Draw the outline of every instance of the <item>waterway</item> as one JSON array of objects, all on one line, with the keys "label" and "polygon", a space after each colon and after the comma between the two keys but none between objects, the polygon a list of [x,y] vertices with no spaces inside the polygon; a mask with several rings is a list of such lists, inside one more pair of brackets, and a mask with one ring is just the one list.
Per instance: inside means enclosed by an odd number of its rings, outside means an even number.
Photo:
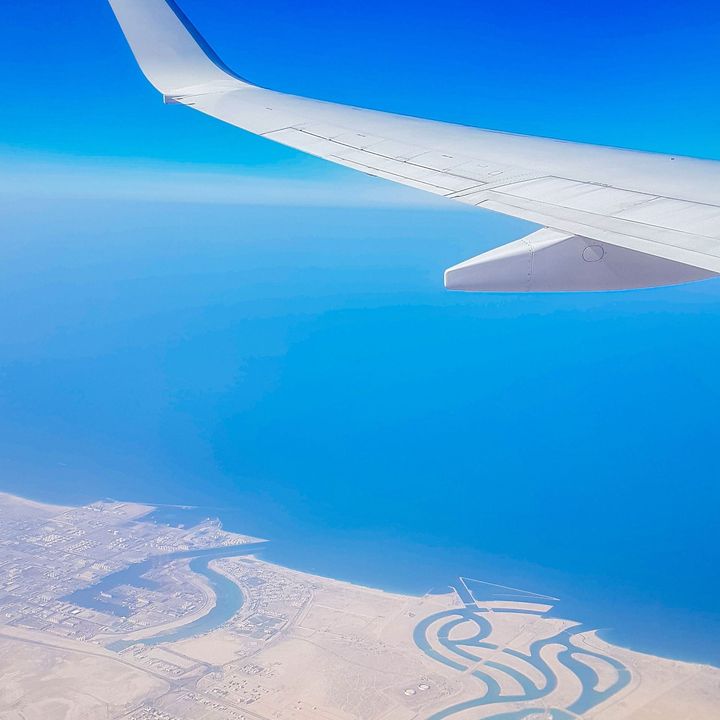
[{"label": "waterway", "polygon": [[[478,680],[478,697],[448,707],[432,715],[428,720],[445,720],[471,709],[494,705],[500,707],[517,702],[538,703],[540,707],[493,715],[494,720],[522,720],[527,717],[551,717],[555,720],[576,717],[598,706],[626,687],[631,679],[630,671],[616,659],[574,644],[572,635],[591,629],[582,625],[563,630],[556,635],[533,642],[527,653],[509,648],[501,648],[490,640],[494,621],[504,613],[519,613],[539,617],[545,614],[541,611],[497,606],[490,611],[482,605],[482,598],[472,594],[463,607],[439,612],[420,621],[415,629],[413,638],[416,646],[430,658],[458,672],[469,674]],[[566,709],[549,708],[546,703],[559,684],[553,664],[548,661],[547,649],[561,645],[565,648],[558,654],[555,662],[574,675],[582,689],[579,697]],[[594,670],[582,661],[582,657],[591,657],[610,666],[614,672],[615,680],[604,690],[597,689],[600,678]],[[519,687],[515,692],[504,692],[497,678],[504,675],[513,678]],[[535,669],[544,679],[538,686],[526,671],[519,670],[524,666]],[[491,659],[478,666],[488,651],[493,654]]]},{"label": "waterway", "polygon": [[209,567],[210,561],[222,557],[234,557],[253,554],[264,548],[266,543],[249,544],[215,549],[179,552],[152,558],[111,574],[89,587],[74,592],[63,599],[74,604],[114,615],[118,617],[128,617],[131,610],[117,601],[115,593],[118,587],[129,585],[137,588],[153,590],[158,588],[157,583],[146,576],[151,571],[178,559],[191,558],[190,570],[205,577],[216,596],[215,604],[207,613],[189,623],[141,640],[120,641],[110,644],[108,648],[118,652],[134,644],[152,645],[180,640],[211,631],[221,626],[231,618],[242,608],[244,597],[239,587],[222,575]]}]

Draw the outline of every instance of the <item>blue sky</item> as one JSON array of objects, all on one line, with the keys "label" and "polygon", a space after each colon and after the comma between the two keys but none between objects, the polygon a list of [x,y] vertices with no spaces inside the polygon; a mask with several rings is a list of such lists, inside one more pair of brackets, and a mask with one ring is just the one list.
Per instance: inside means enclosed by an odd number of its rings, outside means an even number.
[{"label": "blue sky", "polygon": [[[370,0],[360,5],[330,3],[257,3],[187,0],[182,5],[223,58],[243,75],[265,85],[329,99],[494,128],[715,158],[720,152],[716,121],[718,106],[717,79],[720,12],[716,3],[704,2],[537,2],[471,3],[458,0],[420,6],[403,0],[392,3]],[[151,158],[183,162],[273,166],[298,161],[293,154],[177,108],[163,108],[129,60],[128,51],[103,0],[82,0],[61,4],[29,0],[3,4],[0,15],[5,32],[0,50],[7,98],[0,122],[2,143],[31,150],[70,154]],[[322,172],[322,164],[309,163],[313,172]]]},{"label": "blue sky", "polygon": [[[377,584],[401,576],[411,585],[443,577],[437,566],[500,582],[531,577],[533,589],[597,603],[599,620],[621,627],[624,639],[642,644],[662,624],[666,638],[697,654],[719,646],[716,516],[719,494],[716,469],[720,284],[713,282],[633,293],[533,296],[457,295],[442,290],[443,268],[531,230],[525,223],[463,208],[334,168],[180,108],[164,106],[139,73],[105,2],[48,3],[30,0],[0,5],[5,101],[0,118],[0,205],[4,227],[0,270],[0,487],[62,502],[107,496],[223,507],[239,526],[277,539],[279,559]],[[355,104],[502,129],[720,159],[717,122],[720,10],[707,3],[459,3],[270,4],[184,0],[182,5],[225,60],[245,76],[269,86]],[[620,612],[618,596],[635,611]]]}]

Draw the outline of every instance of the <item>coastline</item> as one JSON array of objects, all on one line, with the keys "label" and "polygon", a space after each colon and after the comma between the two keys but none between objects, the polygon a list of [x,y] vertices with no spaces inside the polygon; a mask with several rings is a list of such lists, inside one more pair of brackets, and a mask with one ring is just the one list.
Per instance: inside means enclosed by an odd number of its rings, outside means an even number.
[{"label": "coastline", "polygon": [[[441,590],[452,592],[452,585],[448,584],[433,588],[431,582],[426,592],[419,591],[415,588],[385,587],[381,585],[355,581],[349,578],[340,578],[308,569],[303,562],[295,563],[281,562],[275,559],[268,560],[264,557],[273,552],[273,542],[271,539],[263,549],[253,551],[253,556],[268,566],[297,573],[309,578],[335,583],[340,587],[354,588],[376,593],[380,596],[413,598],[417,599],[423,597],[426,593]],[[720,667],[720,661],[716,662],[710,661],[702,651],[694,652],[667,648],[647,647],[652,645],[652,637],[647,644],[628,642],[623,636],[622,631],[611,625],[593,624],[592,619],[592,608],[588,608],[588,612],[583,612],[584,617],[590,616],[586,626],[596,632],[598,637],[607,644],[649,657],[656,657],[708,667]],[[42,510],[52,509],[61,512],[73,509],[73,507],[22,496],[3,491],[0,495],[10,499],[19,505],[32,507]],[[162,521],[151,517],[163,511],[163,504],[141,503],[123,500],[118,502],[137,508],[143,507],[147,510],[137,517],[144,522],[167,524]],[[170,508],[175,511],[198,510],[195,506],[165,505],[166,508]],[[561,602],[553,613],[555,617],[561,618],[566,616]],[[191,621],[183,620],[168,625],[167,629],[181,627]],[[202,618],[206,613],[193,616],[196,620]],[[242,532],[242,529],[233,528],[231,532]],[[146,636],[156,635],[154,631]],[[219,517],[221,524],[224,518]]]},{"label": "coastline", "polygon": [[[209,518],[183,528],[145,520],[149,505],[103,501],[67,510],[51,504],[24,504],[21,498],[2,496],[0,503],[1,564],[8,570],[2,582],[1,675],[9,672],[24,711],[55,698],[62,703],[76,691],[63,682],[54,682],[49,692],[38,679],[38,660],[44,658],[53,681],[71,673],[74,683],[87,689],[76,704],[78,717],[105,703],[126,704],[136,691],[110,679],[120,672],[134,676],[133,687],[145,687],[143,709],[132,720],[167,716],[190,720],[212,705],[224,717],[270,717],[292,720],[306,707],[314,716],[378,720],[385,717],[465,720],[500,717],[521,720],[544,708],[557,718],[592,717],[603,720],[710,716],[716,706],[720,669],[709,665],[681,662],[611,644],[591,626],[557,608],[557,598],[461,576],[451,592],[410,595],[367,586],[262,560],[255,537],[228,532]],[[97,660],[89,668],[87,647],[94,647]],[[174,692],[161,691],[157,683],[169,683]]]},{"label": "coastline", "polygon": [[10,492],[0,491],[0,501],[5,500],[14,504],[32,508],[43,512],[52,510],[58,513],[66,512],[72,510],[76,506],[67,506],[35,499],[28,497],[18,495]]}]

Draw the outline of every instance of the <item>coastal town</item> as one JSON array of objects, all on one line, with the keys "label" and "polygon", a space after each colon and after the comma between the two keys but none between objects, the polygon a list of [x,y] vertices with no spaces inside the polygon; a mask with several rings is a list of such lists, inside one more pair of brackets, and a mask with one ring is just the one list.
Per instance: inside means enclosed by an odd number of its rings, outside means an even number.
[{"label": "coastal town", "polygon": [[103,635],[126,633],[190,616],[211,600],[208,594],[198,582],[188,582],[187,573],[180,573],[176,562],[162,565],[153,573],[157,589],[147,587],[141,591],[131,586],[123,586],[114,601],[97,596],[94,608],[80,606],[70,600],[74,593],[126,568],[154,558],[254,543],[256,539],[223,531],[217,521],[208,521],[187,530],[142,521],[154,508],[137,504],[103,501],[79,508],[57,508],[45,513],[42,506],[0,494],[0,621],[7,626],[37,630],[76,640],[87,641]]},{"label": "coastal town", "polygon": [[0,720],[78,719],[171,720],[468,720],[482,718],[625,720],[667,720],[712,717],[720,701],[720,669],[637,653],[608,643],[595,632],[554,612],[556,599],[461,577],[452,589],[419,597],[385,592],[291,570],[262,560],[263,540],[225,531],[217,520],[207,519],[191,527],[173,527],[156,520],[151,506],[106,500],[81,507],[59,507],[0,494]]}]

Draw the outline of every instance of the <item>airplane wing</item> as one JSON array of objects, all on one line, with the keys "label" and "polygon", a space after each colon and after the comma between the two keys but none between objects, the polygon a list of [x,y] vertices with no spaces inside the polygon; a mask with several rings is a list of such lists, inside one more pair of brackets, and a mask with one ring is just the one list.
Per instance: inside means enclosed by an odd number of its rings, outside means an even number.
[{"label": "airplane wing", "polygon": [[543,225],[543,229],[447,269],[445,276],[446,288],[473,291],[560,291],[605,290],[671,285],[720,275],[720,162],[655,154],[498,132],[341,105],[264,89],[245,80],[224,65],[173,0],[109,0],[139,65],[149,81],[163,94],[166,102],[186,105],[237,127],[341,165],[464,203]]}]

